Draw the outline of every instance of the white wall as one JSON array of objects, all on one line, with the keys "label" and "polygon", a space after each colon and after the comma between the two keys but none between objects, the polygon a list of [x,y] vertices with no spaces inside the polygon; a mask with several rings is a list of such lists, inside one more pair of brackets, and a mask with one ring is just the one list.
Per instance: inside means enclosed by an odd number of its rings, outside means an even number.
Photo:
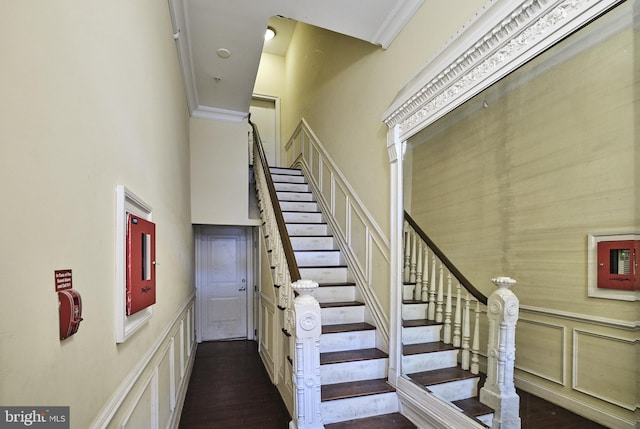
[{"label": "white wall", "polygon": [[246,121],[238,122],[230,122],[191,118],[190,123],[191,172],[191,202],[192,224],[242,225],[254,225],[258,221],[250,219],[248,214],[249,188],[248,172],[249,160],[248,125]]},{"label": "white wall", "polygon": [[[193,291],[192,266],[193,254],[189,193],[188,118],[167,3],[150,0],[100,2],[93,0],[70,0],[64,3],[27,0],[3,3],[0,48],[3,55],[0,83],[0,179],[2,183],[0,269],[0,288],[5,306],[0,316],[0,405],[70,405],[72,428],[87,428],[99,415],[114,426],[104,408],[110,404],[130,405],[128,393],[141,374],[154,374],[154,362],[160,363],[155,387],[158,425],[165,425],[172,412],[164,400],[172,395],[164,374],[169,353],[162,349],[177,333],[186,316]],[[124,344],[115,344],[115,262],[116,185],[124,184],[151,206],[157,229],[157,299],[150,322]],[[79,333],[63,341],[59,339],[57,295],[54,290],[54,269],[73,269],[73,287],[82,294],[84,311]],[[152,412],[151,402],[142,401],[144,414]],[[134,371],[142,363],[144,371]],[[182,335],[189,335],[185,324]]]}]

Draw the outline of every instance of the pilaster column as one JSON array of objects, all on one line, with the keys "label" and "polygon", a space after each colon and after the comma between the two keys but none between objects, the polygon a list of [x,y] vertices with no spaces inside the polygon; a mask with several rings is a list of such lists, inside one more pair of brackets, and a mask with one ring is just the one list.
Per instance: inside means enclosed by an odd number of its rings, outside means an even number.
[{"label": "pilaster column", "polygon": [[318,301],[310,294],[318,287],[318,283],[310,280],[299,280],[290,285],[299,294],[293,301],[295,324],[294,332],[295,340],[294,371],[293,375],[295,411],[294,420],[289,424],[290,429],[323,429],[321,410],[320,349],[321,321],[320,307]]},{"label": "pilaster column", "polygon": [[491,429],[520,429],[521,423],[519,416],[519,397],[515,391],[514,380],[515,345],[515,331],[519,310],[519,300],[509,288],[517,282],[509,277],[499,277],[491,280],[499,288],[488,298],[487,311],[489,322],[488,354],[487,365],[487,378],[484,386],[480,392],[480,401],[495,410]]}]

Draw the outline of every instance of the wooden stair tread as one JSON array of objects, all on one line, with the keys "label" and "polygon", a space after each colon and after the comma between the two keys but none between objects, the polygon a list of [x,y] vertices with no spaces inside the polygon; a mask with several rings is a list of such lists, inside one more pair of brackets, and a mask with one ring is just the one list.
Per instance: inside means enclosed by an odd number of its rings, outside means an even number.
[{"label": "wooden stair tread", "polygon": [[402,303],[405,304],[423,304],[427,305],[429,303],[421,300],[407,299],[403,299]]},{"label": "wooden stair tread", "polygon": [[355,282],[336,282],[334,283],[319,283],[319,287],[331,287],[350,286],[355,286]]},{"label": "wooden stair tread", "polygon": [[423,386],[427,386],[439,384],[466,379],[478,377],[479,376],[473,374],[469,371],[464,370],[459,367],[452,367],[450,368],[446,368],[409,374],[408,377],[415,382]]},{"label": "wooden stair tread", "polygon": [[384,393],[394,392],[396,390],[389,384],[388,384],[386,379],[369,379],[371,380],[356,381],[352,382],[331,384],[321,386],[321,401],[327,401],[349,398]]},{"label": "wooden stair tread", "polygon": [[298,266],[299,269],[318,268],[347,268],[347,265],[341,264],[337,264],[335,265],[320,265],[302,266]]},{"label": "wooden stair tread", "polygon": [[393,414],[388,414],[352,420],[324,425],[325,429],[416,429],[417,427],[409,420],[400,413],[391,413]]},{"label": "wooden stair tread", "polygon": [[289,237],[296,238],[320,238],[318,237],[324,238],[326,237],[333,238],[333,235],[331,234],[319,235],[299,234],[301,235],[295,234],[291,234],[290,232]]},{"label": "wooden stair tread", "polygon": [[415,344],[403,345],[403,356],[412,355],[425,353],[442,352],[440,351],[458,350],[454,346],[440,342],[432,342],[428,343],[423,343]]},{"label": "wooden stair tread", "polygon": [[451,402],[470,416],[476,417],[492,413],[495,411],[488,406],[480,402],[478,398],[468,398]]},{"label": "wooden stair tread", "polygon": [[388,354],[376,348],[372,348],[368,349],[364,349],[332,352],[320,353],[320,364],[329,364],[347,362],[352,362],[373,359],[388,358]]},{"label": "wooden stair tread", "polygon": [[402,326],[405,327],[411,327],[432,326],[436,326],[444,324],[441,322],[436,322],[431,320],[425,319],[412,319],[410,320],[403,320],[402,322]]},{"label": "wooden stair tread", "polygon": [[339,324],[327,325],[322,325],[322,334],[339,333],[358,331],[375,330],[375,326],[365,322],[360,322],[356,323]]},{"label": "wooden stair tread", "polygon": [[354,306],[364,306],[365,304],[361,302],[357,301],[344,301],[342,302],[324,302],[320,303],[320,307],[323,308],[336,308]]}]

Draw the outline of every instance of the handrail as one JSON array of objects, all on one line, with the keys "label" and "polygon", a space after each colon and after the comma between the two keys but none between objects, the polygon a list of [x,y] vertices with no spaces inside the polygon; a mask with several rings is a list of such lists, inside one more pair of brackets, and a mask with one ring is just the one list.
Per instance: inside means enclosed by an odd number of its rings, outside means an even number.
[{"label": "handrail", "polygon": [[486,305],[488,298],[477,289],[457,268],[444,254],[430,238],[426,234],[406,211],[404,211],[404,215],[405,219],[418,235],[423,240],[442,263],[446,266],[449,271],[460,283],[464,288],[468,291],[480,302]]},{"label": "handrail", "polygon": [[284,219],[278,200],[276,190],[274,185],[265,153],[262,144],[258,129],[256,124],[251,122],[250,117],[248,121],[253,130],[253,141],[255,148],[254,153],[257,151],[265,176],[267,186],[274,210],[275,217],[289,271],[292,283],[301,279],[300,274]]}]

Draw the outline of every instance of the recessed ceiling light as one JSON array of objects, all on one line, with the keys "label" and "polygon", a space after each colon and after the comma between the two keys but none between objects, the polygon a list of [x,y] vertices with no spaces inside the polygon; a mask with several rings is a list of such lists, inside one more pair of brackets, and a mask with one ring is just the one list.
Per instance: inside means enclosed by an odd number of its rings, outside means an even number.
[{"label": "recessed ceiling light", "polygon": [[227,58],[231,56],[231,52],[227,49],[225,48],[221,48],[217,50],[217,55],[222,58]]},{"label": "recessed ceiling light", "polygon": [[276,36],[276,31],[273,27],[269,26],[268,26],[264,36],[266,42],[272,39]]}]

